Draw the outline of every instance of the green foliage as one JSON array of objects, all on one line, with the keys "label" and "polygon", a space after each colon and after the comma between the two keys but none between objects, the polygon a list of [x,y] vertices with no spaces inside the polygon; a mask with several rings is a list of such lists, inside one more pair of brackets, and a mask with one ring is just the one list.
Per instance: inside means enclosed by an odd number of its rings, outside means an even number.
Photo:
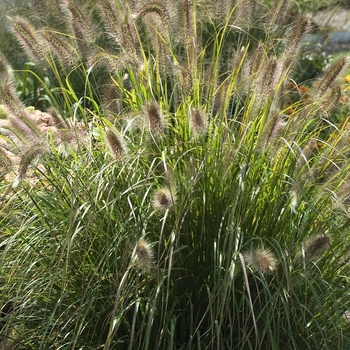
[{"label": "green foliage", "polygon": [[[23,71],[17,71],[18,78],[16,79],[17,83],[16,88],[17,93],[23,103],[27,106],[31,106],[39,110],[46,110],[54,105],[51,97],[54,93],[53,89],[49,88],[53,85],[47,77],[42,80],[35,71],[35,65],[30,63],[25,63]],[[44,91],[47,89],[48,93]]]},{"label": "green foliage", "polygon": [[312,79],[315,79],[315,77],[320,77],[323,73],[331,64],[333,60],[331,55],[325,53],[320,50],[316,50],[301,56],[297,64],[295,69],[294,78],[299,82],[303,82],[307,81],[312,82]]},{"label": "green foliage", "polygon": [[[348,147],[349,120],[340,125],[329,124],[329,119],[339,100],[338,80],[349,66],[347,57],[335,62],[313,86],[311,92],[291,105],[286,104],[293,64],[298,60],[302,39],[309,27],[308,18],[301,17],[285,29],[285,6],[276,6],[274,12],[262,7],[249,14],[246,10],[252,3],[248,0],[232,5],[230,1],[214,2],[211,7],[201,3],[164,1],[160,2],[98,0],[98,12],[80,7],[80,2],[65,1],[60,8],[50,1],[53,16],[63,10],[68,23],[62,24],[63,32],[36,27],[24,19],[11,19],[17,36],[30,57],[58,84],[56,88],[43,84],[56,110],[49,111],[54,121],[45,131],[16,98],[11,71],[4,59],[0,59],[0,97],[8,115],[1,130],[4,158],[13,153],[20,159],[10,166],[2,187],[1,216],[3,228],[0,284],[2,343],[3,348],[38,349],[341,349],[350,347],[349,324],[344,315],[350,310],[349,279],[349,174]],[[83,96],[76,93],[75,85],[84,82]],[[89,22],[96,30],[87,32]]]}]

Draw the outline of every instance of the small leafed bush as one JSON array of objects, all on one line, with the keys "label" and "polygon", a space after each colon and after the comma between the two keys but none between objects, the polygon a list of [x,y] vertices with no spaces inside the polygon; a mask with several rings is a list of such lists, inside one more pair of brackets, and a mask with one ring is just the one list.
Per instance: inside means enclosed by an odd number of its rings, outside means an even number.
[{"label": "small leafed bush", "polygon": [[[345,349],[350,347],[349,242],[349,121],[346,117],[340,125],[330,120],[343,95],[338,82],[345,77],[350,60],[344,57],[333,63],[321,77],[307,86],[290,78],[301,54],[302,40],[310,27],[309,17],[287,18],[288,1],[280,0],[270,9],[253,1],[126,1],[98,0],[95,6],[84,5],[82,0],[29,1],[37,16],[32,18],[10,18],[13,33],[37,69],[32,77],[47,76],[51,84],[39,79],[52,106],[44,113],[24,106],[17,93],[15,78],[6,59],[0,58],[0,123],[1,207],[0,342],[3,349],[243,349]],[[48,27],[44,17],[50,13],[52,26]]]}]

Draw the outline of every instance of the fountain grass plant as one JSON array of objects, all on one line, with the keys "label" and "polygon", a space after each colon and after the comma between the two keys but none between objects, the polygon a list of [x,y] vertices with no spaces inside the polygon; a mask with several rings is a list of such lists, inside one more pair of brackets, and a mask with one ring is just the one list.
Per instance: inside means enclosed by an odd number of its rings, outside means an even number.
[{"label": "fountain grass plant", "polygon": [[[1,346],[5,349],[267,349],[350,349],[350,324],[345,315],[350,308],[349,281],[349,118],[340,125],[333,125],[327,120],[341,95],[337,83],[348,67],[348,58],[339,59],[314,85],[311,91],[292,106],[287,105],[291,73],[309,25],[309,18],[299,17],[286,30],[283,19],[285,1],[279,1],[275,12],[257,7],[255,12],[247,13],[251,1],[202,3],[186,1],[98,1],[98,12],[80,7],[78,2],[66,0],[61,7],[49,0],[52,15],[66,13],[65,33],[34,26],[24,19],[12,18],[13,28],[23,46],[46,74],[55,78],[59,95],[52,94],[56,129],[48,134],[38,131],[20,102],[14,97],[11,73],[5,60],[1,60],[1,98],[12,123],[3,127],[1,163],[8,173],[2,183],[1,216],[3,231],[1,239]],[[84,94],[80,97],[73,88],[76,78],[84,82]],[[21,158],[19,165],[9,163],[9,151]],[[17,148],[14,136],[24,139]]]}]

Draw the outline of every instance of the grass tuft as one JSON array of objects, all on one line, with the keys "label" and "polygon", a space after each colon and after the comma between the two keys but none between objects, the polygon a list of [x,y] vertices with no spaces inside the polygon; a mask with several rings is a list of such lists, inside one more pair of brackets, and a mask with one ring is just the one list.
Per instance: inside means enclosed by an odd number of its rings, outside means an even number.
[{"label": "grass tuft", "polygon": [[[0,164],[6,173],[0,186],[2,191],[0,213],[3,231],[0,240],[0,348],[47,350],[52,349],[217,349],[221,350],[308,349],[347,349],[350,345],[348,314],[350,309],[349,278],[349,143],[350,118],[334,122],[343,90],[338,85],[348,67],[348,58],[341,58],[306,88],[293,78],[297,60],[303,49],[303,37],[309,30],[309,19],[301,16],[288,26],[284,20],[288,2],[280,0],[273,9],[254,2],[254,12],[246,12],[252,2],[245,0],[233,5],[231,1],[172,1],[98,0],[96,8],[77,0],[69,0],[60,5],[30,1],[38,13],[52,7],[52,17],[63,11],[62,23],[50,26],[35,16],[10,21],[29,58],[44,66],[27,65],[23,73],[33,82],[33,96],[46,97],[44,106],[52,106],[46,113],[26,108],[17,96],[13,83],[16,78],[5,60],[0,58],[0,101],[5,107],[1,110],[0,147]],[[30,84],[25,79],[21,81],[21,97]]]}]

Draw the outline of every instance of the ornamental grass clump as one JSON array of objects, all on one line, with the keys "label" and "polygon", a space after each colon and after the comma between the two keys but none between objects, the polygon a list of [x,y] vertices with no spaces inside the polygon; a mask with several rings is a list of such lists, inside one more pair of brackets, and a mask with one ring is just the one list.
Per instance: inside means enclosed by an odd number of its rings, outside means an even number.
[{"label": "ornamental grass clump", "polygon": [[[272,9],[254,1],[171,1],[99,0],[95,3],[66,0],[62,3],[29,1],[34,13],[26,19],[14,16],[10,21],[17,39],[38,68],[25,74],[37,77],[53,108],[43,116],[53,124],[44,130],[16,95],[11,71],[5,60],[0,59],[0,96],[6,112],[1,118],[0,161],[7,174],[0,185],[2,191],[0,213],[2,225],[0,265],[0,309],[10,311],[0,315],[0,348],[15,346],[19,349],[206,349],[211,350],[320,349],[335,350],[350,348],[350,324],[344,316],[350,309],[348,248],[349,244],[350,212],[348,190],[350,172],[348,134],[350,118],[339,124],[333,122],[340,91],[337,84],[348,68],[347,57],[335,63],[294,100],[289,97],[303,90],[303,82],[293,79],[304,43],[302,38],[310,28],[310,18],[301,15],[290,18],[288,1],[279,0]],[[37,20],[39,13],[50,10],[50,21]],[[17,187],[11,185],[18,173],[23,175]],[[64,152],[60,149],[65,142],[75,146]],[[16,162],[9,158],[12,153],[17,155]],[[253,4],[255,12],[245,12]],[[24,176],[31,167],[30,177]]]}]

